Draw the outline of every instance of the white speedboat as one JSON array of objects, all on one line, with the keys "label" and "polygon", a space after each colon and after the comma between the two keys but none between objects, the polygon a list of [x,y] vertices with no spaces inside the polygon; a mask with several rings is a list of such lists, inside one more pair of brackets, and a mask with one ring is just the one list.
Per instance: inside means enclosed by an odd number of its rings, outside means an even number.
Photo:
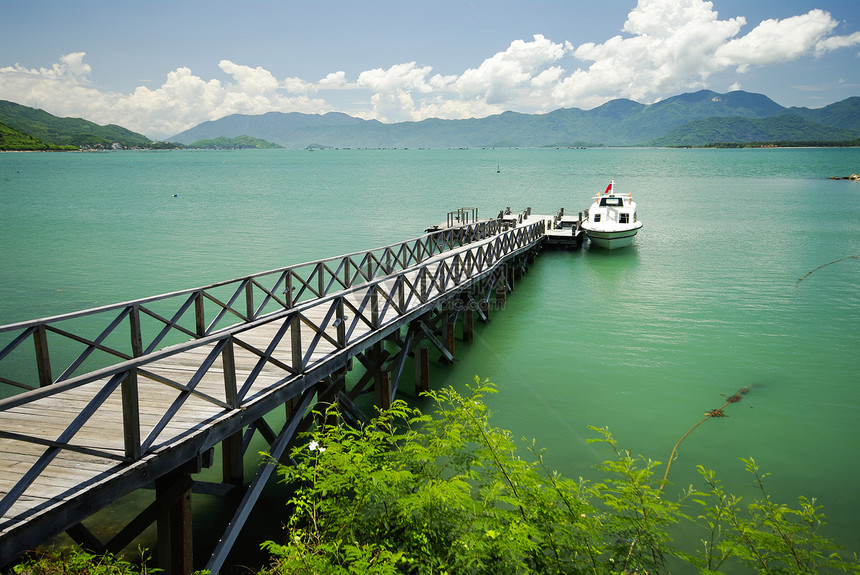
[{"label": "white speedboat", "polygon": [[622,195],[615,192],[614,178],[604,192],[594,197],[594,202],[589,209],[587,219],[581,226],[592,243],[602,248],[613,249],[629,246],[643,224],[637,219],[636,205],[630,194]]}]

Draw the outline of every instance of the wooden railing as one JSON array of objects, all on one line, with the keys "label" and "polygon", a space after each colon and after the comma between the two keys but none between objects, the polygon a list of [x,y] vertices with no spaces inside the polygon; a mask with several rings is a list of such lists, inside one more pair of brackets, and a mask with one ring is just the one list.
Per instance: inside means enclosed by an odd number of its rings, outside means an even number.
[{"label": "wooden railing", "polygon": [[[300,302],[272,314],[198,337],[184,343],[130,358],[117,364],[0,400],[0,414],[30,404],[37,408],[39,401],[87,385],[88,403],[55,440],[0,429],[0,437],[45,446],[45,450],[21,479],[0,500],[1,517],[43,472],[62,449],[117,461],[134,462],[166,446],[180,444],[188,431],[175,436],[162,436],[179,410],[192,397],[212,405],[213,411],[207,425],[214,429],[206,433],[207,449],[237,430],[223,424],[220,433],[213,430],[234,415],[242,413],[241,421],[232,425],[246,425],[275,407],[261,399],[272,396],[282,403],[289,383],[302,379],[306,387],[319,381],[364,348],[372,337],[378,339],[385,328],[397,329],[447,298],[455,296],[459,288],[493,273],[502,261],[533,248],[544,235],[544,222],[508,230],[485,242],[467,248],[447,250],[448,254],[428,260],[429,252],[409,257],[416,264],[405,267],[406,257],[399,260],[404,269],[395,274],[374,278],[336,293],[320,290],[319,297]],[[115,400],[117,389],[121,395],[124,454],[107,448],[76,445],[73,439],[113,395]],[[165,385],[179,392],[163,413],[142,427],[138,389],[144,379],[147,385]],[[175,379],[157,373],[156,363],[193,350],[200,355],[199,366],[186,377]],[[278,328],[264,349],[246,342],[248,332],[264,325]],[[242,380],[234,365],[237,352],[256,357],[256,364]],[[264,367],[279,370],[283,377],[264,389],[253,388]],[[213,393],[211,382],[204,392],[200,383],[215,365],[223,384]],[[291,358],[274,357],[272,352],[285,337],[290,342]],[[294,388],[292,398],[305,390]]]},{"label": "wooden railing", "polygon": [[291,266],[200,287],[48,318],[0,326],[0,383],[7,386],[0,396],[9,395],[17,388],[27,390],[66,380],[80,373],[149,354],[168,346],[203,337],[238,324],[252,322],[267,315],[353,287],[413,266],[439,253],[497,234],[506,227],[499,219],[429,233],[414,239],[371,250]]}]

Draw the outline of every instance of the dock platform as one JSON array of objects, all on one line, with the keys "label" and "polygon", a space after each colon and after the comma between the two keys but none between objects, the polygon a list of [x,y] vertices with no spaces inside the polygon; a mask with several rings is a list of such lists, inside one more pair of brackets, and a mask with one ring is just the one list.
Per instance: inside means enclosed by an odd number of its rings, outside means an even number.
[{"label": "dock platform", "polygon": [[[242,501],[204,568],[217,573],[275,467],[261,464],[255,478],[245,478],[243,461],[253,434],[262,435],[273,458],[281,459],[300,431],[313,424],[313,406],[337,403],[344,417],[358,425],[367,418],[355,405],[357,396],[372,389],[377,407],[387,407],[402,388],[403,373],[413,366],[415,394],[429,389],[430,349],[444,362],[455,361],[455,333],[468,342],[473,336],[475,318],[486,322],[526,272],[545,244],[581,247],[580,219],[563,214],[501,213],[499,218],[479,219],[475,208],[462,208],[420,237],[380,248],[310,262],[192,289],[49,318],[0,326],[0,384],[16,391],[0,402],[0,567],[62,531],[93,552],[119,552],[152,523],[157,523],[159,565],[170,575],[191,573],[191,493],[241,494]],[[129,493],[140,488],[154,488],[157,498],[108,541],[100,541],[81,521]],[[191,477],[213,463],[216,448],[222,456],[221,482],[204,484]],[[288,416],[281,429],[273,429],[263,417],[278,409]]]}]

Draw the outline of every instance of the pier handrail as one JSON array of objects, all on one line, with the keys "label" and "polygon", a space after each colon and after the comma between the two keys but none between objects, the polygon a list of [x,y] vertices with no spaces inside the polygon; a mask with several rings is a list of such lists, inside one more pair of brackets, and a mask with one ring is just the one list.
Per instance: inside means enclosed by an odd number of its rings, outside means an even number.
[{"label": "pier handrail", "polygon": [[[507,230],[476,246],[448,249],[441,257],[427,258],[406,268],[335,293],[329,293],[268,315],[110,366],[0,400],[0,414],[29,404],[38,409],[38,403],[64,391],[90,386],[87,404],[72,420],[58,438],[42,437],[0,430],[0,437],[44,446],[45,450],[24,475],[0,499],[0,517],[7,512],[45,470],[61,450],[71,450],[114,461],[118,465],[133,463],[151,455],[163,454],[200,426],[178,433],[167,429],[185,402],[192,397],[209,403],[214,409],[207,421],[213,429],[205,434],[205,445],[196,445],[195,449],[206,450],[235,430],[224,430],[230,416],[243,412],[242,424],[262,416],[271,406],[262,407],[264,395],[279,392],[279,400],[284,400],[284,389],[292,380],[314,381],[323,363],[338,361],[345,365],[351,350],[363,349],[359,345],[369,338],[380,337],[380,329],[405,317],[419,317],[443,298],[456,296],[458,287],[466,281],[490,277],[498,268],[498,263],[533,247],[545,233],[545,221],[532,224]],[[112,397],[118,390],[121,397],[124,450],[75,444],[74,437]],[[179,392],[168,408],[152,422],[143,425],[138,406],[138,383],[143,378]],[[198,368],[186,376],[172,380],[157,374],[152,366],[158,361],[177,354],[204,347],[208,349]],[[263,350],[243,340],[243,333],[268,322],[278,325],[277,335]],[[223,394],[214,396],[195,389],[207,373],[217,365],[223,379]],[[242,382],[234,362],[234,352],[238,348],[257,356],[257,364]],[[264,367],[279,369],[283,377],[266,388],[251,392],[256,379]],[[289,361],[272,357],[275,347],[282,338],[290,338],[291,357]],[[323,320],[312,320],[307,311],[326,305]],[[302,341],[302,326],[313,334],[309,341]],[[296,388],[292,398],[305,390]]]},{"label": "pier handrail", "polygon": [[[0,378],[6,389],[32,389],[68,379],[83,371],[145,355],[191,338],[200,338],[234,325],[252,322],[269,314],[355,286],[409,267],[437,254],[497,234],[507,226],[503,221],[496,219],[431,232],[405,241],[378,248],[288,266],[203,286],[55,316],[0,326],[0,374],[14,357],[24,357],[17,362],[29,365],[28,373]],[[83,350],[75,353],[72,346]]]}]

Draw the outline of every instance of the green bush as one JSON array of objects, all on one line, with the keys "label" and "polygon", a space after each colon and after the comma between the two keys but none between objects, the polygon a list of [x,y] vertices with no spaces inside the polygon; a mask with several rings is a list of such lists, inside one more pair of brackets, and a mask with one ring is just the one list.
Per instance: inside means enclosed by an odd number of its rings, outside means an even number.
[{"label": "green bush", "polygon": [[[653,475],[660,464],[620,450],[608,430],[594,428],[600,440],[611,447],[616,456],[598,467],[607,477],[601,483],[566,479],[545,466],[541,451],[533,444],[526,444],[523,458],[508,431],[492,427],[483,398],[496,390],[492,384],[477,381],[467,397],[449,389],[429,393],[437,408],[431,417],[398,401],[361,430],[336,423],[332,413],[318,414],[327,424],[308,434],[309,442],[292,449],[293,464],[277,466],[281,479],[294,487],[285,542],[263,544],[274,558],[268,573],[382,574],[633,573],[666,573],[668,561],[688,563],[704,574],[732,565],[761,573],[818,573],[832,571],[860,571],[860,563],[837,556],[832,542],[817,535],[823,517],[818,507],[801,497],[798,509],[771,502],[754,461],[746,462],[761,490],[763,500],[747,503],[726,493],[712,471],[700,468],[707,490],[686,492],[680,502],[662,498],[663,480]],[[667,529],[678,523],[692,523],[709,535],[699,550],[676,550]]]},{"label": "green bush", "polygon": [[76,547],[61,549],[55,549],[45,552],[31,554],[23,561],[14,566],[13,572],[17,575],[147,575],[159,573],[160,569],[151,569],[146,566],[149,557],[144,550],[140,548],[140,562],[136,564],[111,554],[95,555],[84,551]]}]

